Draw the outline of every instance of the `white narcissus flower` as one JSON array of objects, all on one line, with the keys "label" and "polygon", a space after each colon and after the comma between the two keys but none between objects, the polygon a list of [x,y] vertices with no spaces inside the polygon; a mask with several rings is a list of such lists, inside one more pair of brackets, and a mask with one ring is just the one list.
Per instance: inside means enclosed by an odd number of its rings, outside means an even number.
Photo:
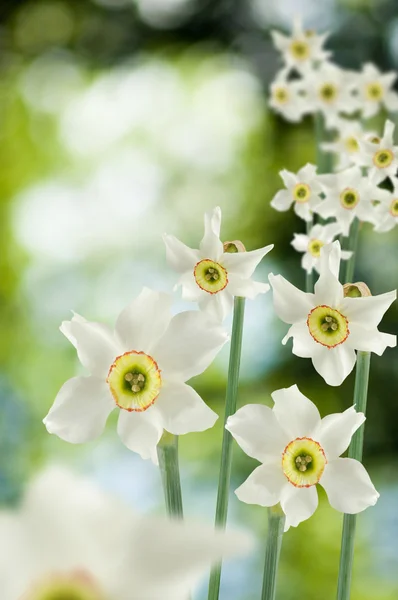
[{"label": "white narcissus flower", "polygon": [[[308,234],[294,234],[294,238],[291,243],[295,250],[304,253],[302,259],[301,264],[302,268],[306,270],[307,273],[311,273],[314,268],[319,273],[320,257],[320,252],[322,247],[330,243],[341,233],[341,229],[339,223],[331,223],[324,226],[318,224],[313,226]],[[352,251],[342,251],[341,256],[343,260],[349,259],[352,255]]]},{"label": "white narcissus flower", "polygon": [[398,111],[398,94],[392,88],[393,85],[397,78],[397,72],[382,73],[373,63],[365,63],[362,68],[362,72],[358,76],[357,83],[358,95],[361,105],[362,117],[369,118],[378,113],[384,105],[387,111],[394,112]]},{"label": "white narcissus flower", "polygon": [[388,194],[388,196],[384,199],[375,207],[376,221],[376,226],[374,230],[377,232],[386,232],[392,230],[398,223],[398,179],[394,177],[390,177],[393,184],[393,192]]},{"label": "white narcissus flower", "polygon": [[323,190],[318,180],[317,167],[308,163],[295,174],[284,169],[279,173],[287,189],[278,191],[270,203],[273,208],[279,211],[287,211],[294,203],[294,211],[298,216],[306,221],[311,221],[314,210],[322,201],[319,195]]},{"label": "white narcissus flower", "polygon": [[228,418],[226,426],[245,453],[262,463],[235,492],[239,499],[245,503],[266,506],[273,506],[280,502],[282,509],[286,516],[285,531],[291,526],[296,526],[313,515],[318,505],[317,484],[323,485],[332,508],[344,513],[356,514],[375,504],[379,496],[372,483],[366,470],[359,461],[348,458],[339,458],[349,445],[353,434],[365,420],[364,413],[357,413],[352,406],[344,412],[329,415],[322,419],[316,406],[293,385],[289,388],[281,389],[272,393],[274,408],[256,404],[246,405]]},{"label": "white narcissus flower", "polygon": [[368,167],[368,175],[373,182],[377,184],[383,181],[385,178],[395,176],[398,168],[398,146],[394,145],[393,137],[395,126],[393,122],[387,120],[385,124],[383,136],[381,139],[375,137],[371,140],[364,140],[360,141],[360,160],[362,165]]},{"label": "white narcissus flower", "polygon": [[396,298],[396,291],[374,296],[353,298],[344,296],[343,287],[338,278],[341,254],[339,241],[321,248],[320,276],[315,286],[314,293],[305,293],[294,286],[280,275],[270,274],[269,278],[273,291],[274,310],[280,319],[291,326],[282,343],[285,344],[289,338],[293,338],[293,354],[303,358],[311,358],[314,368],[324,379],[328,385],[339,386],[351,372],[356,362],[356,350],[370,352],[382,355],[387,347],[396,347],[396,336],[378,331],[377,327],[388,308]]},{"label": "white narcissus flower", "polygon": [[347,119],[339,118],[335,123],[334,129],[338,132],[334,141],[321,143],[321,148],[326,151],[334,153],[338,159],[335,168],[339,171],[355,164],[359,164],[359,152],[360,150],[359,141],[363,139],[368,135],[375,137],[375,133],[367,131],[362,126],[361,122],[353,119]]},{"label": "white narcissus flower", "polygon": [[302,80],[287,81],[286,76],[286,68],[276,75],[275,79],[270,86],[270,94],[269,105],[286,120],[293,122],[297,122],[301,121],[304,115],[308,113],[308,105],[303,90]]},{"label": "white narcissus flower", "polygon": [[316,63],[321,63],[331,56],[331,52],[323,50],[323,46],[329,34],[327,33],[319,35],[315,32],[311,30],[303,30],[301,18],[296,18],[293,23],[293,30],[291,36],[287,36],[277,31],[271,31],[271,35],[275,46],[282,54],[282,58],[288,68],[294,68],[301,73],[312,67]]},{"label": "white narcissus flower", "polygon": [[38,475],[30,485],[18,510],[0,510],[0,580],[2,600],[166,600],[186,600],[193,586],[197,584],[211,565],[221,559],[246,553],[251,545],[251,538],[243,532],[216,533],[213,528],[194,523],[179,523],[156,517],[138,517],[124,503],[100,490],[89,481],[59,467],[51,467]]},{"label": "white narcissus flower", "polygon": [[266,293],[269,289],[269,284],[253,281],[251,277],[256,267],[267,253],[273,248],[273,244],[253,251],[228,252],[224,250],[224,246],[220,239],[221,217],[221,209],[217,206],[213,211],[206,213],[204,221],[205,233],[198,249],[192,249],[184,244],[174,236],[166,234],[163,237],[165,243],[167,260],[171,267],[181,275],[177,285],[182,287],[182,296],[185,300],[197,302],[202,310],[208,311],[219,320],[223,320],[228,313],[232,311],[234,297],[238,296],[253,299],[260,293]]},{"label": "white narcissus flower", "polygon": [[145,289],[119,316],[114,331],[105,325],[88,321],[77,315],[62,324],[61,330],[76,348],[80,362],[91,374],[87,377],[76,377],[66,382],[59,392],[44,422],[48,431],[71,443],[83,443],[97,438],[102,432],[110,412],[117,407],[119,411],[118,432],[124,444],[143,458],[150,458],[157,464],[156,447],[164,430],[177,435],[211,428],[218,417],[203,401],[193,388],[185,384],[188,379],[203,372],[212,361],[228,338],[222,327],[207,315],[198,311],[187,311],[171,317],[171,295]]},{"label": "white narcissus flower", "polygon": [[313,210],[324,218],[334,217],[340,226],[343,235],[348,237],[351,224],[356,216],[361,221],[369,222],[374,225],[376,222],[375,208],[373,204],[374,200],[384,200],[389,197],[389,192],[380,188],[367,177],[362,175],[361,167],[354,166],[350,168],[335,174],[327,174],[319,176],[319,180],[323,187],[326,199]]}]

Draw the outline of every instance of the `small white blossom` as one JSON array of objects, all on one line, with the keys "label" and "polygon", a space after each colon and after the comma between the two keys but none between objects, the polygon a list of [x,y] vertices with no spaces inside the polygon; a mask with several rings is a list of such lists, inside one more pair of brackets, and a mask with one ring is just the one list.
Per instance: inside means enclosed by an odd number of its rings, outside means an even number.
[{"label": "small white blossom", "polygon": [[[304,253],[302,259],[301,264],[302,268],[306,270],[307,273],[311,273],[314,268],[319,274],[320,256],[321,247],[330,243],[341,233],[341,229],[339,223],[331,223],[324,226],[318,224],[313,226],[308,234],[294,234],[294,238],[291,243],[296,251]],[[348,251],[342,251],[341,258],[345,260],[352,256],[352,252]]]},{"label": "small white blossom", "polygon": [[344,412],[329,415],[322,419],[316,406],[293,385],[289,388],[281,389],[272,393],[274,408],[258,404],[249,404],[240,409],[228,419],[226,426],[245,453],[262,463],[235,492],[241,501],[262,506],[273,506],[280,502],[281,507],[286,516],[285,531],[291,526],[295,527],[312,516],[318,505],[317,483],[324,488],[332,507],[343,513],[356,514],[375,504],[379,495],[374,487],[364,466],[357,460],[339,457],[348,448],[353,434],[365,422],[365,416],[351,407]]},{"label": "small white blossom", "polygon": [[360,150],[359,141],[363,139],[368,139],[369,135],[372,138],[376,137],[376,133],[365,130],[360,121],[353,119],[338,118],[334,124],[334,128],[337,134],[333,141],[321,143],[321,148],[326,151],[334,153],[337,157],[336,170],[341,170],[356,164],[360,164],[359,153]]},{"label": "small white blossom", "polygon": [[282,343],[285,344],[289,338],[293,338],[293,354],[303,358],[311,358],[314,368],[324,379],[328,385],[339,386],[352,371],[356,361],[355,350],[370,352],[382,355],[387,347],[396,347],[396,336],[380,332],[377,327],[388,308],[396,298],[396,291],[370,297],[345,297],[343,287],[338,278],[341,254],[339,241],[321,248],[320,276],[315,286],[314,293],[304,293],[280,275],[268,275],[273,291],[274,310],[280,319],[291,326]]},{"label": "small white blossom", "polygon": [[294,203],[294,211],[298,216],[306,221],[311,221],[314,210],[322,201],[319,195],[323,190],[318,180],[319,177],[316,172],[317,167],[309,163],[295,174],[284,169],[279,173],[287,189],[278,191],[271,202],[271,206],[279,211],[287,211]]},{"label": "small white blossom", "polygon": [[376,226],[374,230],[377,232],[386,232],[392,230],[398,223],[398,179],[395,177],[390,177],[393,184],[393,192],[388,194],[375,208],[376,220]]},{"label": "small white blossom", "polygon": [[398,111],[398,94],[392,88],[393,85],[397,78],[397,72],[382,73],[373,63],[365,63],[362,68],[362,72],[359,75],[357,80],[358,98],[361,104],[362,117],[369,118],[375,115],[384,107],[390,112],[394,112]]},{"label": "small white blossom", "polygon": [[398,169],[398,146],[394,145],[393,137],[395,126],[393,122],[387,120],[385,124],[383,136],[381,139],[376,137],[369,140],[364,140],[360,141],[360,161],[362,165],[368,167],[368,175],[373,182],[377,184],[381,182],[386,178],[395,176]]},{"label": "small white blossom", "polygon": [[308,113],[308,105],[306,99],[302,80],[297,80],[289,81],[286,77],[286,68],[277,74],[274,81],[270,84],[270,94],[269,105],[286,120],[293,122],[298,122],[302,120],[304,114]]}]

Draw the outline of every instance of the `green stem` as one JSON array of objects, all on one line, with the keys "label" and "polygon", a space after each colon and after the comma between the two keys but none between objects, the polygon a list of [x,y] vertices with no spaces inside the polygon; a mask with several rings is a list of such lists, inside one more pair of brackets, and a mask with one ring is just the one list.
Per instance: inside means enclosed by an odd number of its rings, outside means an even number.
[{"label": "green stem", "polygon": [[[228,418],[236,412],[242,340],[245,303],[245,299],[241,297],[235,297],[229,364],[225,409],[224,426]],[[225,529],[227,517],[229,492],[232,461],[232,437],[228,430],[224,427],[223,434],[222,448],[217,500],[215,522],[216,528]],[[209,589],[208,600],[217,600],[219,596],[222,563],[218,563],[212,570],[209,583]]]},{"label": "green stem", "polygon": [[285,516],[280,507],[280,504],[268,509],[268,530],[266,548],[264,571],[263,583],[261,600],[274,600],[275,598],[277,573],[280,554],[285,521]]},{"label": "green stem", "polygon": [[[337,596],[337,600],[349,600],[351,584],[354,553],[354,547],[356,524],[356,515],[348,514],[344,514],[340,560]],[[370,362],[370,352],[358,352],[357,359],[354,395],[354,404],[357,411],[366,414],[366,410],[368,386]],[[362,461],[364,432],[364,423],[353,435],[349,449],[348,456],[359,461]]]},{"label": "green stem", "polygon": [[183,513],[182,498],[180,480],[178,456],[178,437],[165,431],[158,445],[157,450],[166,506],[167,513],[171,518],[183,519]]},{"label": "green stem", "polygon": [[351,258],[346,261],[345,270],[344,283],[352,283],[354,275],[355,263],[358,245],[360,225],[360,221],[356,218],[355,218],[351,225],[350,230],[350,234],[348,240],[347,248],[343,248],[353,252]]},{"label": "green stem", "polygon": [[330,134],[325,125],[325,121],[322,113],[318,112],[314,118],[316,145],[316,162],[319,174],[333,173],[334,169],[334,157],[332,153],[322,149],[321,144],[330,140]]},{"label": "green stem", "polygon": [[[314,289],[313,274],[313,269],[310,273],[306,272],[306,292],[309,293],[313,293]],[[312,215],[311,221],[307,221],[306,224],[306,231],[308,237],[313,226],[313,217]]]}]

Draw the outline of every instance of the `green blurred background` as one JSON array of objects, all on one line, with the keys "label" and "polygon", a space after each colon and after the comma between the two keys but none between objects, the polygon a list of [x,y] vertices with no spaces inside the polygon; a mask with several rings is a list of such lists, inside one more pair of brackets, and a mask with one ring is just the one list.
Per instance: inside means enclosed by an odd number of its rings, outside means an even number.
[{"label": "green blurred background", "polygon": [[[267,88],[281,63],[268,35],[270,27],[289,31],[292,15],[302,13],[306,27],[332,31],[327,45],[339,65],[356,69],[370,60],[385,71],[398,68],[398,5],[396,0],[268,0],[0,0],[0,500],[3,506],[16,504],[31,476],[48,463],[61,462],[94,479],[105,489],[122,496],[139,512],[164,511],[158,469],[127,450],[117,437],[114,418],[110,419],[104,437],[84,446],[72,446],[48,434],[41,422],[63,382],[80,370],[73,348],[57,329],[73,309],[90,319],[111,322],[144,285],[170,291],[177,277],[166,265],[161,233],[168,231],[196,248],[203,232],[203,212],[219,204],[223,211],[222,238],[241,239],[249,250],[274,242],[275,248],[257,271],[257,279],[266,281],[268,272],[281,273],[298,286],[305,286],[299,255],[289,246],[294,232],[304,231],[304,224],[292,213],[277,213],[268,206],[281,184],[278,173],[282,167],[295,171],[316,156],[311,117],[298,125],[287,124],[267,110]],[[398,359],[396,350],[388,349],[383,357],[372,356],[364,461],[381,496],[378,504],[359,517],[352,600],[391,600],[398,597],[398,408],[397,399]],[[271,294],[247,302],[239,404],[270,401],[270,391],[295,384],[318,405],[322,415],[347,408],[352,402],[353,374],[338,388],[329,388],[306,360],[295,357],[279,342],[288,328],[273,315]],[[284,536],[278,599],[334,600],[335,595],[342,516],[331,509],[320,490],[321,505],[315,516]],[[210,431],[183,437],[180,442],[185,514],[213,520],[222,430],[220,422]],[[266,510],[242,504],[232,494],[230,507],[231,521],[248,526],[258,534],[259,550],[246,560],[233,563],[223,571],[222,599],[253,600],[260,597]],[[389,291],[397,284],[397,233],[375,234],[367,224],[362,230],[356,278],[367,282],[374,294]],[[194,387],[220,415],[223,409],[228,357],[227,347],[208,371],[193,381]],[[234,447],[233,490],[247,477],[256,464]],[[382,330],[397,332],[396,306],[383,319]],[[175,311],[188,307],[176,297]]]}]

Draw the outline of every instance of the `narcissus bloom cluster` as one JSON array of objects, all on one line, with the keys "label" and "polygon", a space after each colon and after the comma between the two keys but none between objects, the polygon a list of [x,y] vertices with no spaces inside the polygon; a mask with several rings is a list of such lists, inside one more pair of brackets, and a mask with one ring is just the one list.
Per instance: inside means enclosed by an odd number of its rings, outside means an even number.
[{"label": "narcissus bloom cluster", "polygon": [[308,163],[295,174],[284,169],[279,173],[287,189],[278,191],[271,202],[271,206],[279,211],[287,211],[293,204],[295,213],[301,218],[307,221],[311,221],[314,210],[322,201],[319,194],[323,191],[316,172],[317,168],[313,165]]},{"label": "narcissus bloom cluster", "polygon": [[387,120],[385,124],[383,135],[381,139],[374,139],[371,141],[362,140],[360,143],[360,159],[363,166],[368,168],[368,176],[376,185],[388,177],[392,177],[396,175],[398,168],[398,146],[394,145],[393,137],[395,126],[393,122]]},{"label": "narcissus bloom cluster", "polygon": [[331,506],[339,511],[350,514],[358,513],[375,504],[379,496],[362,464],[358,461],[348,458],[338,458],[349,446],[353,434],[364,422],[365,416],[351,407],[344,412],[329,415],[322,419],[316,406],[294,386],[273,392],[272,397],[274,404],[273,408],[257,404],[249,404],[238,410],[235,415],[229,417],[226,426],[245,453],[262,463],[235,492],[241,501],[262,506],[273,506],[279,503],[286,516],[285,530],[311,517],[318,506],[317,483],[325,489]]}]

